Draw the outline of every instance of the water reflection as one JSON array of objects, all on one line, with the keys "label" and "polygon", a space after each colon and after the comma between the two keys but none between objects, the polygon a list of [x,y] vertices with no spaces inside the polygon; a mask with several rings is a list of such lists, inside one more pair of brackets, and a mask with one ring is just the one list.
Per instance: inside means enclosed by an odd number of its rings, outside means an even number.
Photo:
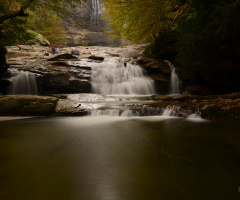
[{"label": "water reflection", "polygon": [[10,199],[63,200],[79,199],[88,200],[133,200],[149,199],[153,200],[166,199],[233,199],[239,195],[238,191],[240,173],[239,169],[240,165],[239,159],[240,151],[240,137],[238,133],[239,121],[223,122],[208,122],[194,123],[188,120],[177,118],[151,117],[142,118],[108,117],[81,117],[33,119],[0,122],[1,131],[0,136],[0,158],[1,162],[0,173],[0,198],[6,200]]}]

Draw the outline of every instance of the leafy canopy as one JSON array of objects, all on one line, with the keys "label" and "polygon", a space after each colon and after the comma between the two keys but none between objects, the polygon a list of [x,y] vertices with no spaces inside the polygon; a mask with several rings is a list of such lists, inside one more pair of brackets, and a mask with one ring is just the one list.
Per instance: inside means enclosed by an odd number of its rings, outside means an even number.
[{"label": "leafy canopy", "polygon": [[192,0],[191,9],[181,15],[178,22],[178,29],[177,29],[179,33],[178,38],[179,53],[178,57],[187,65],[215,65],[218,60],[221,59],[230,60],[235,62],[239,62],[240,50],[240,37],[239,39],[240,31],[240,0]]},{"label": "leafy canopy", "polygon": [[[177,55],[178,60],[185,65],[198,67],[204,65],[215,66],[219,59],[229,60],[240,63],[240,1],[238,0],[150,0],[146,1],[136,0],[103,0],[105,8],[104,17],[110,21],[111,29],[112,34],[116,37],[122,38],[136,42],[149,42],[150,44],[148,51],[151,54],[155,53],[159,57],[166,58],[170,57],[174,59]],[[168,48],[170,44],[171,49]]]},{"label": "leafy canopy", "polygon": [[105,7],[104,18],[110,21],[111,32],[115,37],[124,38],[130,40],[134,42],[146,42],[153,41],[158,35],[160,31],[172,29],[176,26],[176,20],[181,13],[187,8],[187,1],[171,0],[173,1],[159,0],[150,0],[146,1],[134,0],[102,0]]},{"label": "leafy canopy", "polygon": [[[38,30],[43,30],[42,33],[46,32],[46,30],[49,26],[53,28],[56,32],[60,33],[64,30],[60,30],[61,24],[61,17],[66,14],[66,7],[69,6],[74,8],[76,4],[88,1],[86,0],[0,0],[0,45],[7,45],[12,44],[21,40],[27,37],[25,30],[31,28]],[[51,30],[47,30],[48,34],[50,34]]]}]

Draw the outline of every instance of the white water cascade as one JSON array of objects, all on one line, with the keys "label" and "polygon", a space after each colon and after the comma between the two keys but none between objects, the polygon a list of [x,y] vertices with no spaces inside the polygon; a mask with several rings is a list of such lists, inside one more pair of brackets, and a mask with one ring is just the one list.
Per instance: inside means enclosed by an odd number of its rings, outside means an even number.
[{"label": "white water cascade", "polygon": [[200,113],[198,112],[193,113],[185,110],[180,107],[176,106],[167,106],[166,108],[160,107],[146,107],[140,108],[140,109],[135,107],[133,110],[127,109],[99,109],[91,110],[90,112],[90,116],[103,116],[122,117],[135,117],[152,116],[171,117],[180,117],[190,119],[200,119]]},{"label": "white water cascade", "polygon": [[103,62],[97,65],[92,67],[92,71],[91,80],[93,92],[99,94],[108,95],[112,94],[123,95],[148,95],[155,94],[154,81],[148,77],[144,76],[142,68],[137,65],[130,63],[125,63],[123,58],[114,57],[112,58],[105,58]]},{"label": "white water cascade", "polygon": [[9,87],[8,94],[28,94],[37,95],[38,93],[37,84],[35,76],[33,73],[29,72],[14,70],[13,69],[9,71],[11,71],[11,75],[12,77],[8,79],[12,82],[12,85]]},{"label": "white water cascade", "polygon": [[178,75],[176,74],[174,65],[170,62],[167,60],[164,61],[169,65],[169,66],[171,70],[171,75],[170,90],[170,94],[180,94],[180,89],[179,89],[180,87]]},{"label": "white water cascade", "polygon": [[99,20],[102,13],[102,7],[101,0],[91,0],[92,9],[91,16],[91,21],[97,21]]}]

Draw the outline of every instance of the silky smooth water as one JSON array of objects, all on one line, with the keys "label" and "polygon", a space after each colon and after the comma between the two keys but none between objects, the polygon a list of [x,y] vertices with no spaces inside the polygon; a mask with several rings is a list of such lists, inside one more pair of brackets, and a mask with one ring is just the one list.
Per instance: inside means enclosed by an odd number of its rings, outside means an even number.
[{"label": "silky smooth water", "polygon": [[166,60],[165,61],[169,66],[171,70],[170,88],[170,94],[180,94],[180,84],[178,76],[175,71],[176,71],[175,67],[174,66],[170,61]]},{"label": "silky smooth water", "polygon": [[113,117],[102,116],[98,117],[73,117],[29,119],[10,121],[0,121],[0,199],[9,200],[120,200],[144,200],[209,199],[237,199],[240,195],[238,191],[240,184],[240,144],[239,121],[229,121],[213,122],[197,119],[187,119],[168,117]]},{"label": "silky smooth water", "polygon": [[146,95],[155,94],[154,81],[148,77],[144,75],[143,69],[138,65],[133,64],[129,62],[124,64],[124,58],[115,57],[110,58],[105,58],[102,63],[95,63],[91,65],[92,68],[91,81],[93,93],[107,95],[117,94],[120,95]]},{"label": "silky smooth water", "polygon": [[12,84],[9,88],[7,93],[12,95],[19,94],[26,94],[37,95],[38,93],[38,89],[35,74],[34,74],[30,72],[21,71],[13,69],[10,69],[11,73],[11,78],[8,79],[12,82]]},{"label": "silky smooth water", "polygon": [[91,4],[92,8],[91,12],[91,16],[90,16],[92,21],[99,21],[99,20],[101,17],[102,11],[102,7],[103,7],[101,3],[101,0],[91,0]]}]

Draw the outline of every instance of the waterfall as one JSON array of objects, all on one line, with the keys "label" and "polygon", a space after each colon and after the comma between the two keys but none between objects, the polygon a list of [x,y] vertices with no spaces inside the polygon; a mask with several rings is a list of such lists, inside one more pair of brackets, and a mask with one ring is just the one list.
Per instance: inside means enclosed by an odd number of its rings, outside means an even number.
[{"label": "waterfall", "polygon": [[8,79],[12,82],[12,85],[9,87],[8,94],[30,94],[37,95],[38,93],[36,79],[34,74],[30,72],[20,71],[11,69],[11,78]]},{"label": "waterfall", "polygon": [[99,109],[91,110],[90,113],[91,116],[105,116],[124,117],[134,117],[139,116],[137,117],[148,116],[154,116],[173,117],[181,117],[189,119],[199,119],[201,118],[199,112],[193,113],[185,110],[180,107],[176,106],[167,106],[166,108],[154,107],[145,107],[138,109],[140,108],[133,108],[132,110],[128,109],[124,110],[125,109]]},{"label": "waterfall", "polygon": [[169,65],[169,66],[171,70],[171,75],[170,90],[170,94],[180,94],[179,84],[179,80],[178,76],[175,72],[175,68],[173,64],[167,60],[164,61]]},{"label": "waterfall", "polygon": [[97,110],[92,110],[91,112],[91,116],[119,116],[120,114],[120,110],[116,109],[111,109],[99,110],[95,109]]},{"label": "waterfall", "polygon": [[99,21],[101,13],[102,13],[102,7],[101,0],[91,0],[92,9],[91,14],[91,21]]},{"label": "waterfall", "polygon": [[91,79],[92,89],[94,93],[106,95],[114,94],[133,95],[148,95],[155,94],[154,81],[149,78],[144,76],[142,68],[140,66],[129,63],[125,63],[123,58],[112,57],[114,58],[105,58],[103,62],[97,65],[92,67],[92,72]]}]

